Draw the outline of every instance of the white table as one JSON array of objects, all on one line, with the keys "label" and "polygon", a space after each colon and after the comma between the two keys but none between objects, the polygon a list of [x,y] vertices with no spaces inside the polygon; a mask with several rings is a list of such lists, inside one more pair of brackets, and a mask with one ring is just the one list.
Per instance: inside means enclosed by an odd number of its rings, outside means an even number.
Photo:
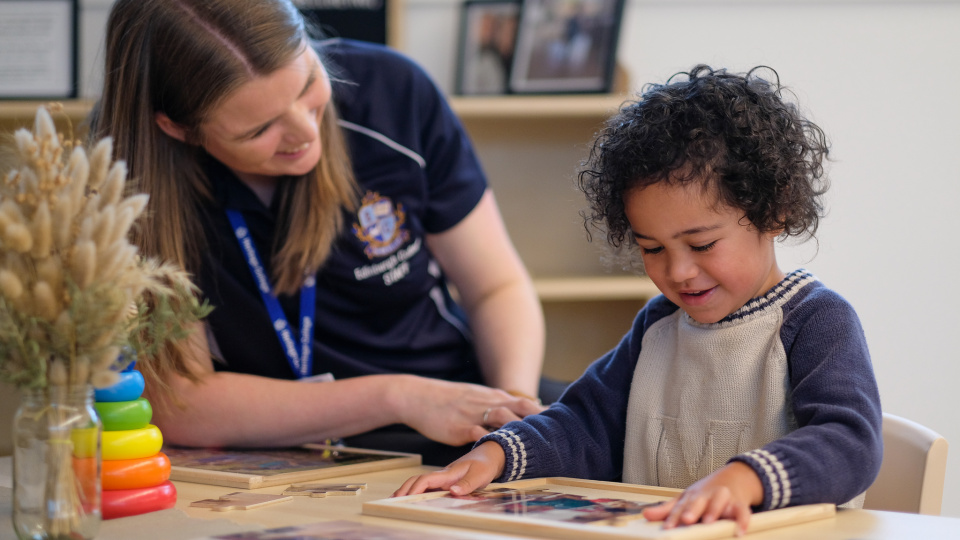
[{"label": "white table", "polygon": [[[178,500],[175,508],[136,516],[103,521],[97,540],[190,540],[204,536],[292,525],[299,525],[328,520],[348,520],[398,529],[421,531],[453,537],[487,539],[518,538],[510,536],[422,523],[361,515],[362,502],[387,498],[408,477],[434,468],[426,467],[411,467],[400,469],[340,477],[335,482],[366,482],[369,487],[358,496],[318,498],[296,497],[291,501],[253,510],[221,512],[189,507],[191,501],[218,497],[239,490],[232,488],[177,482]],[[835,518],[746,535],[752,540],[808,539],[819,540],[943,539],[960,540],[960,519],[888,512],[860,510],[839,510]],[[1,457],[0,462],[0,540],[15,539],[10,522],[12,476],[10,457]],[[252,491],[258,493],[280,494],[286,486],[277,486]]]}]

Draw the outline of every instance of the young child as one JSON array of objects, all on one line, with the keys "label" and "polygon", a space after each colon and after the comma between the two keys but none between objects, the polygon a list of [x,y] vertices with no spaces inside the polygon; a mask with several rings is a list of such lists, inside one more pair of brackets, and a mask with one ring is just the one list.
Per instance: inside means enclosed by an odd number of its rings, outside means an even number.
[{"label": "young child", "polygon": [[876,477],[882,458],[880,401],[863,331],[853,307],[804,269],[785,274],[776,264],[775,239],[814,234],[823,209],[820,198],[827,188],[822,163],[829,150],[823,132],[781,97],[781,87],[758,77],[758,67],[743,76],[699,65],[682,80],[647,86],[638,101],[624,106],[601,133],[579,178],[590,205],[585,221],[602,229],[614,249],[633,242],[645,271],[662,293],[641,309],[631,329],[618,346],[590,366],[557,403],[544,412],[506,425],[481,439],[470,453],[443,469],[406,480],[395,496],[447,488],[455,495],[468,493],[494,480],[502,482],[531,477],[565,476],[684,488],[682,496],[644,512],[647,520],[665,520],[664,527],[734,518],[743,533],[751,512],[819,502],[862,504],[862,494]]}]

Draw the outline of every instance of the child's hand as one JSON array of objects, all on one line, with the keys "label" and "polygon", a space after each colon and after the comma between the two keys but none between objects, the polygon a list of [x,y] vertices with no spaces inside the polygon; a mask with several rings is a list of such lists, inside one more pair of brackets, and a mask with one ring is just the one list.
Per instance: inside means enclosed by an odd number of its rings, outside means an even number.
[{"label": "child's hand", "polygon": [[465,495],[484,487],[501,474],[505,463],[505,455],[500,445],[492,441],[487,441],[443,469],[430,473],[409,478],[392,496],[396,497],[417,494],[429,491],[449,489],[452,495]]},{"label": "child's hand", "polygon": [[732,519],[736,521],[738,537],[746,532],[751,512],[751,506],[759,504],[763,501],[763,487],[755,472],[748,466],[739,462],[733,462],[718,470],[690,486],[677,498],[657,506],[644,510],[643,517],[651,521],[664,521],[663,529],[668,529],[681,525],[689,525],[697,522],[712,523],[719,519]]}]

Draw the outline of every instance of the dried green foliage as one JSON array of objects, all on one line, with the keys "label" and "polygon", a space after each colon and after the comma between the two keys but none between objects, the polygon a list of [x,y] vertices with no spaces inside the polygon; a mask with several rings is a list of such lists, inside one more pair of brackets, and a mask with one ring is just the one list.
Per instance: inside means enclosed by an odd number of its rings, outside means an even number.
[{"label": "dried green foliage", "polygon": [[24,389],[89,382],[98,388],[113,384],[130,355],[120,355],[120,350],[132,349],[140,362],[149,362],[168,341],[186,338],[189,329],[211,309],[197,300],[196,289],[184,271],[140,256],[128,238],[130,229],[147,205],[147,194],[123,196],[127,172],[125,163],[112,161],[112,141],[107,137],[89,150],[57,133],[47,109],[39,108],[33,133],[21,128],[15,134],[14,160],[0,184],[0,378]]}]

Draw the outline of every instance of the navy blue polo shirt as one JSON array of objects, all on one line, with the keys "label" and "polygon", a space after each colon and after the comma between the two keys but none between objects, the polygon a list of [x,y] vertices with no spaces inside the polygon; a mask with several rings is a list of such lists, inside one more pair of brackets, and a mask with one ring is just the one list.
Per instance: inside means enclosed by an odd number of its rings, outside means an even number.
[{"label": "navy blue polo shirt", "polygon": [[[358,212],[345,214],[345,228],[317,277],[313,375],[330,372],[338,379],[370,374],[409,373],[455,381],[482,382],[465,316],[449,295],[442,272],[425,244],[425,234],[444,232],[460,222],[477,204],[486,188],[486,180],[463,128],[429,77],[409,59],[382,46],[340,39],[314,43],[333,81],[333,93],[363,199]],[[224,211],[228,208],[241,210],[269,276],[273,274],[269,256],[275,251],[278,204],[268,208],[225,167],[211,158],[205,166],[215,200],[201,208],[208,247],[198,277],[199,286],[215,309],[207,319],[223,359],[214,363],[216,369],[287,379],[295,378]],[[278,297],[290,325],[299,326],[299,294]]]}]

